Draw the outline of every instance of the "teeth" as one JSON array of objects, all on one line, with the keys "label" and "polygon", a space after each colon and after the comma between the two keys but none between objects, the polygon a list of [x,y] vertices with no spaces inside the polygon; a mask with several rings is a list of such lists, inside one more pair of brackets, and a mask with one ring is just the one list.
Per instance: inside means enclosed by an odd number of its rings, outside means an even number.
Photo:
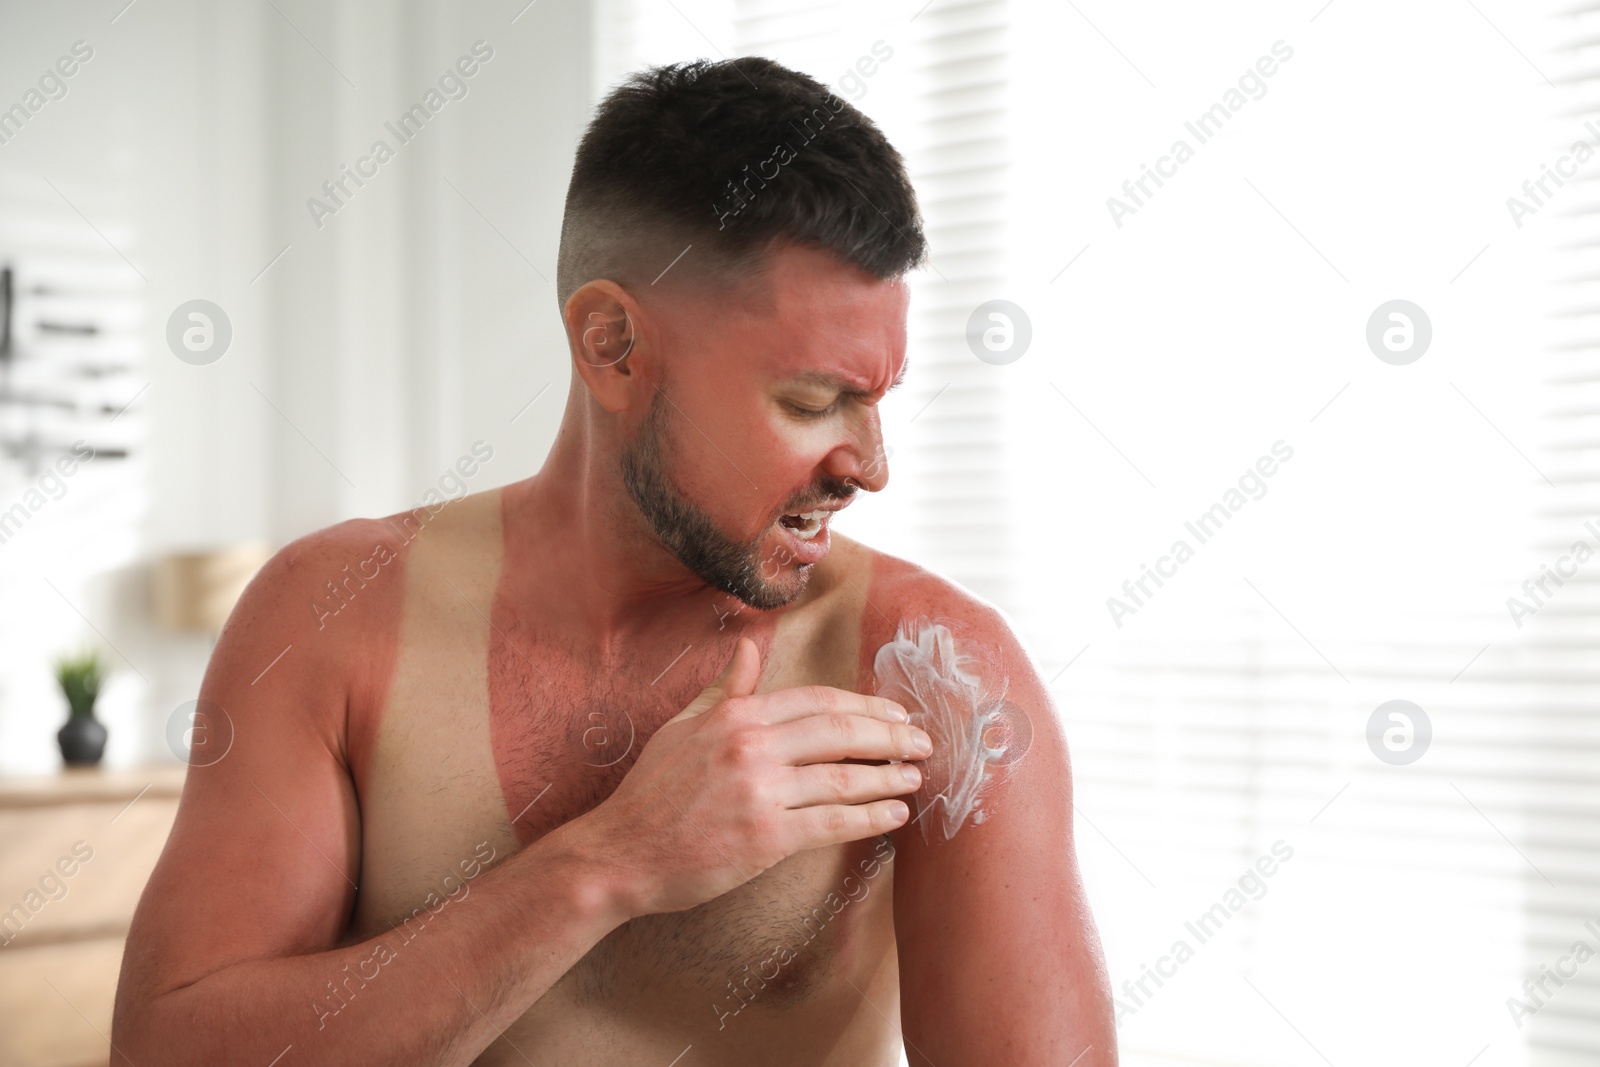
[{"label": "teeth", "polygon": [[807,541],[815,538],[822,528],[823,519],[827,514],[826,510],[817,510],[784,517],[788,519],[798,519],[805,524],[801,526],[795,526],[784,523],[785,527],[799,539]]}]

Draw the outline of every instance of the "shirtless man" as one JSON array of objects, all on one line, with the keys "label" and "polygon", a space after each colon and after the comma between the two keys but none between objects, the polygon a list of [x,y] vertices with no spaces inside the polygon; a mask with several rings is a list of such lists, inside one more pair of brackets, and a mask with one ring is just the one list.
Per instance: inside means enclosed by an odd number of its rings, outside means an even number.
[{"label": "shirtless man", "polygon": [[900,158],[871,122],[813,80],[761,59],[647,71],[605,101],[580,147],[565,212],[558,283],[574,373],[561,428],[543,469],[523,482],[378,520],[349,521],[289,544],[254,579],[222,634],[200,691],[214,731],[231,722],[231,748],[215,763],[193,758],[176,823],[129,933],[112,1034],[117,1065],[538,1064],[894,1066],[903,1041],[913,1066],[1102,1067],[1116,1063],[1110,991],[1074,857],[1068,754],[1047,691],[996,610],[919,568],[828,532],[830,514],[887,481],[877,404],[905,371],[907,272],[925,255],[920,219]]}]

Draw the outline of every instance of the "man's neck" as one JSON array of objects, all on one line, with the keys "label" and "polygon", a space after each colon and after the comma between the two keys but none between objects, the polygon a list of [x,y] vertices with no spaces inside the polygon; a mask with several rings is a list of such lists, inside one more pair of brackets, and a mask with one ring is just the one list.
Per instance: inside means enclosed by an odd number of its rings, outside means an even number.
[{"label": "man's neck", "polygon": [[623,644],[642,633],[714,618],[706,605],[723,596],[687,569],[657,540],[624,487],[617,458],[576,427],[569,411],[543,467],[532,478],[506,487],[503,512],[508,555],[525,573],[509,575],[515,595],[537,597],[541,618],[583,644],[604,649]]}]

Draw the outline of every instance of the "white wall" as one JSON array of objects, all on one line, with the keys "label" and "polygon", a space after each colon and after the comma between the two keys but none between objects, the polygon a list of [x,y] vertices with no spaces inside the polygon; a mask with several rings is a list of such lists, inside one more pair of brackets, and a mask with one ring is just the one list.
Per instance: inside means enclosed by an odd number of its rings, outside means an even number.
[{"label": "white wall", "polygon": [[[131,460],[97,466],[0,548],[0,772],[48,771],[58,764],[53,735],[65,713],[49,673],[49,656],[100,630],[119,668],[101,703],[112,734],[107,760],[117,766],[170,757],[162,737],[167,714],[195,694],[210,642],[158,634],[148,620],[144,565],[160,554],[260,538],[275,546],[345,517],[388,513],[415,502],[479,438],[496,448],[473,490],[517,479],[537,468],[552,437],[565,392],[565,354],[550,283],[571,152],[591,104],[585,4],[382,4],[353,0],[325,4],[115,3],[86,6],[0,5],[0,106],[10,106],[73,41],[88,41],[95,55],[0,151],[0,258],[39,254],[39,219],[106,275],[131,311],[123,331],[138,360],[125,394],[141,393],[118,427],[140,426],[143,439]],[[166,319],[176,305],[198,297],[220,304],[234,327],[230,350],[209,366],[183,364],[165,346]],[[481,39],[494,53],[408,144],[385,129]],[[305,202],[382,138],[396,153],[319,228]],[[0,477],[0,510],[19,499],[30,483],[16,470]],[[512,423],[517,411],[547,383],[550,389]]]}]

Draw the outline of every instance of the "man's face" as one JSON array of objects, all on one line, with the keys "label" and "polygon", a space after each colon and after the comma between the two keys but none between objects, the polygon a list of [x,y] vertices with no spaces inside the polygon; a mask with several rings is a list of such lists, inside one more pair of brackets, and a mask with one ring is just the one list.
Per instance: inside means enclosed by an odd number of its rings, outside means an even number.
[{"label": "man's face", "polygon": [[760,610],[780,607],[800,596],[812,568],[829,550],[828,519],[861,488],[876,492],[888,482],[877,403],[899,379],[904,367],[908,289],[903,281],[879,281],[816,249],[792,247],[774,254],[758,295],[741,296],[684,281],[646,303],[658,325],[665,379],[622,457],[622,473],[630,495],[663,544],[698,578]]}]

